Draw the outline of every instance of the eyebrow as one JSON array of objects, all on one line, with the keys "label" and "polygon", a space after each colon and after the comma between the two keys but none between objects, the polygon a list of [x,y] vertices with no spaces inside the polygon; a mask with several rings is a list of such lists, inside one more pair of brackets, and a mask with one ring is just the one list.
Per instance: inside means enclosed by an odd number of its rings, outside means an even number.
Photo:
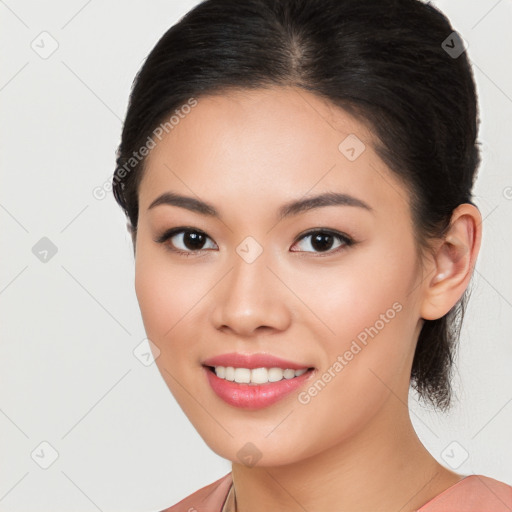
[{"label": "eyebrow", "polygon": [[[373,213],[373,208],[362,200],[347,194],[341,193],[328,192],[304,199],[293,200],[281,206],[278,212],[278,219],[281,220],[287,217],[293,216],[303,212],[323,207],[332,206],[346,206],[359,207]],[[180,207],[204,215],[214,217],[220,219],[220,214],[213,205],[198,199],[188,196],[181,195],[173,192],[166,192],[159,196],[149,205],[148,210],[160,205],[170,205]]]}]

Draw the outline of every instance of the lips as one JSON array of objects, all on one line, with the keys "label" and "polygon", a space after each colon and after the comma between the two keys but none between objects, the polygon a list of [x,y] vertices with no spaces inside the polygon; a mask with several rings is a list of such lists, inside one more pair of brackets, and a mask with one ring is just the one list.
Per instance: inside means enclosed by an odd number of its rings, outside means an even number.
[{"label": "lips", "polygon": [[241,368],[255,369],[264,367],[269,368],[275,367],[285,369],[290,369],[299,370],[304,368],[307,369],[313,367],[307,363],[303,364],[283,359],[267,354],[252,354],[228,353],[207,359],[202,362],[203,366],[208,366],[213,367],[217,366]]},{"label": "lips", "polygon": [[[207,359],[203,363],[204,373],[211,388],[218,397],[231,406],[244,409],[261,409],[269,406],[279,401],[305,385],[316,371],[309,365],[287,360],[266,354],[245,354],[231,353],[217,356]],[[221,378],[215,373],[215,369],[227,370],[244,368],[246,373],[259,368],[279,368],[290,371],[298,370],[295,376],[290,375],[276,382],[254,383],[240,383]]]}]

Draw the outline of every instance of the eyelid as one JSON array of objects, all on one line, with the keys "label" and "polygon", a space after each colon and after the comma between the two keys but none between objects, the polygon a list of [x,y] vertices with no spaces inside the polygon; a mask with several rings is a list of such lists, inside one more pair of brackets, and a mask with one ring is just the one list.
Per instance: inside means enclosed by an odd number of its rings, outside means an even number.
[{"label": "eyelid", "polygon": [[159,243],[163,243],[170,238],[175,235],[179,233],[189,231],[202,234],[211,239],[211,238],[207,233],[200,229],[190,226],[178,226],[180,227],[171,228],[165,231],[160,235],[153,240],[154,242]]}]

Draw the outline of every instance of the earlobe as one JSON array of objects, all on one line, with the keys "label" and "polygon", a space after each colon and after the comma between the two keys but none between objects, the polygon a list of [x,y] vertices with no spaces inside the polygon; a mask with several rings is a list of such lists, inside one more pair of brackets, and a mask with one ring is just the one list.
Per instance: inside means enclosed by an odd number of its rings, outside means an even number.
[{"label": "earlobe", "polygon": [[469,283],[480,247],[481,239],[481,216],[479,211],[475,206],[465,203],[454,209],[449,230],[443,240],[438,247],[434,256],[433,265],[430,275],[434,274],[432,278],[426,280],[420,316],[426,320],[435,320],[447,314],[462,296]]}]

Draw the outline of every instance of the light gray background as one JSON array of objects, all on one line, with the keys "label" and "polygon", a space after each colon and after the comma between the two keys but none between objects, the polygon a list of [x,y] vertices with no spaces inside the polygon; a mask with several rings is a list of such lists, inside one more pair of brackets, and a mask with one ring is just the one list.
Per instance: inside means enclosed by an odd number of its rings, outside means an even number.
[{"label": "light gray background", "polygon": [[[132,353],[145,337],[133,285],[134,269],[132,248],[122,212],[109,192],[102,201],[93,197],[93,188],[110,182],[132,79],[155,42],[197,1],[55,1],[47,2],[0,0],[1,31],[0,130],[2,184],[0,191],[2,261],[0,279],[0,440],[0,511],[155,511],[168,506],[230,471],[230,463],[214,454],[204,443],[174,401],[155,365],[146,366]],[[512,484],[512,369],[512,298],[510,222],[512,218],[512,145],[510,141],[512,110],[511,34],[512,8],[510,0],[435,1],[467,42],[479,93],[483,158],[475,196],[483,217],[483,241],[462,336],[455,386],[460,401],[447,416],[431,413],[410,397],[413,423],[425,445],[441,463],[463,474],[481,473]],[[56,254],[43,263],[31,250],[45,236],[58,248]],[[59,456],[46,470],[39,466],[50,463],[53,449]],[[49,57],[52,44],[59,48]]]}]

